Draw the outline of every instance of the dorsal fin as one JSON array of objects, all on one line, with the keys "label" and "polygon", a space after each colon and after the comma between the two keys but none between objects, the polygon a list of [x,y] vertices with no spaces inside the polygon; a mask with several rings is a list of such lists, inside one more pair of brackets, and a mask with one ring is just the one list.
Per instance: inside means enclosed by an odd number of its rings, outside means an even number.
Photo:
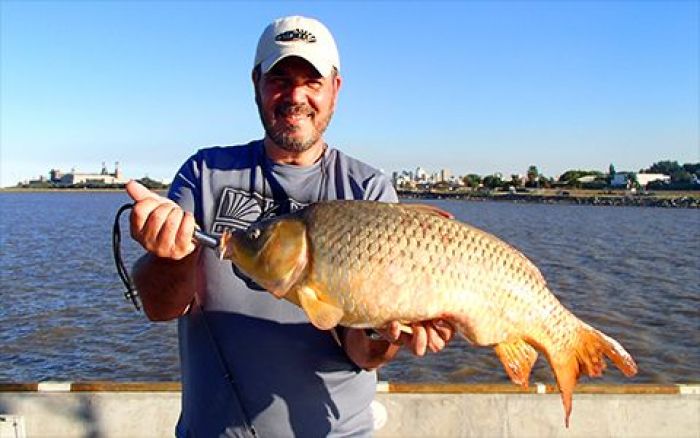
[{"label": "dorsal fin", "polygon": [[403,208],[411,209],[429,214],[440,216],[449,219],[454,219],[454,215],[447,211],[437,207],[431,205],[425,204],[401,204]]}]

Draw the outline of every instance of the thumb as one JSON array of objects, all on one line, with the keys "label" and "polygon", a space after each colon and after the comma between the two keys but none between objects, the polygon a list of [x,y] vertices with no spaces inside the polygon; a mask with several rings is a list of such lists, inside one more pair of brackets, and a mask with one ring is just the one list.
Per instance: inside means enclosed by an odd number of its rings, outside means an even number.
[{"label": "thumb", "polygon": [[130,180],[125,187],[127,193],[134,201],[138,202],[148,198],[160,198],[160,196],[153,192],[149,190],[144,186],[138,182],[134,180]]}]

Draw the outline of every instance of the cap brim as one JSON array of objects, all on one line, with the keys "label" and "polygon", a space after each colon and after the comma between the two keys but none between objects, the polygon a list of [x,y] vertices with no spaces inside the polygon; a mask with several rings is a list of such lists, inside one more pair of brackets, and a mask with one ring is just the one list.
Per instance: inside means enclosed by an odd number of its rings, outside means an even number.
[{"label": "cap brim", "polygon": [[302,58],[308,62],[324,77],[329,77],[333,70],[333,66],[332,62],[313,53],[309,53],[296,47],[292,50],[282,50],[274,56],[269,57],[265,59],[260,63],[262,71],[262,73],[266,73],[280,61],[285,58],[294,56]]}]

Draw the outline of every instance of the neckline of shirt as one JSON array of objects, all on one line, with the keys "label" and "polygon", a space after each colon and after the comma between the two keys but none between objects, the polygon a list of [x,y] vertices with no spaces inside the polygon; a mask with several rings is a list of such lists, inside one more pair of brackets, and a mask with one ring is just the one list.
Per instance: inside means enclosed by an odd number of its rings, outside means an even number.
[{"label": "neckline of shirt", "polygon": [[264,147],[264,141],[260,139],[258,146],[258,151],[262,159],[262,163],[265,168],[276,174],[295,174],[299,175],[312,174],[318,172],[322,166],[326,164],[330,157],[332,148],[329,146],[326,147],[321,157],[312,164],[307,166],[293,165],[294,164],[276,163],[270,159],[265,152]]}]

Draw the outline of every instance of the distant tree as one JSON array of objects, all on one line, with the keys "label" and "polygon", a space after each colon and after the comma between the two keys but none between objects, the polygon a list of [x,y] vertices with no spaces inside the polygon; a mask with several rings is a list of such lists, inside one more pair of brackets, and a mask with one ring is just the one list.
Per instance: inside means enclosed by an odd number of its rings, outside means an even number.
[{"label": "distant tree", "polygon": [[543,175],[540,175],[538,179],[538,185],[539,187],[550,188],[552,187],[553,179],[552,177],[548,178]]},{"label": "distant tree", "polygon": [[608,185],[612,182],[616,175],[616,170],[613,164],[611,163],[609,166],[608,173],[608,177],[607,175],[606,181]]},{"label": "distant tree", "polygon": [[683,169],[677,161],[664,160],[666,161],[660,161],[653,164],[647,169],[642,170],[642,173],[659,173],[671,176],[676,172],[682,171]]},{"label": "distant tree", "polygon": [[154,180],[148,177],[144,177],[137,181],[139,182],[147,188],[152,190],[155,189],[164,189],[168,187],[168,185],[156,180]]},{"label": "distant tree", "polygon": [[463,181],[466,186],[476,188],[481,184],[482,180],[480,176],[476,174],[468,174],[462,178]]},{"label": "distant tree", "polygon": [[527,171],[527,183],[526,185],[530,187],[537,186],[539,176],[539,172],[536,166],[534,165],[530,165]]},{"label": "distant tree", "polygon": [[577,187],[580,186],[578,179],[582,177],[591,175],[602,176],[602,173],[598,171],[586,170],[568,170],[558,177],[558,181],[567,183],[569,185]]},{"label": "distant tree", "polygon": [[484,177],[482,181],[483,185],[487,187],[492,189],[500,187],[504,184],[501,177],[497,175],[489,175]]},{"label": "distant tree", "polygon": [[696,176],[700,177],[700,163],[686,163],[681,167],[687,172],[691,174],[695,174]]},{"label": "distant tree", "polygon": [[627,186],[628,190],[633,188],[638,189],[641,187],[638,181],[637,174],[633,172],[631,172],[627,174]]},{"label": "distant tree", "polygon": [[26,188],[45,189],[51,188],[55,188],[54,184],[48,181],[31,181],[31,182],[24,184],[26,183],[18,183],[18,187]]},{"label": "distant tree", "polygon": [[518,174],[512,174],[511,177],[510,185],[517,188],[522,186],[522,180]]},{"label": "distant tree", "polygon": [[681,170],[674,172],[670,175],[671,177],[671,182],[678,183],[687,184],[688,182],[689,184],[692,179],[693,174],[689,172],[688,173],[685,169],[681,168]]},{"label": "distant tree", "polygon": [[655,163],[648,169],[642,170],[643,173],[659,173],[667,175],[671,177],[671,183],[688,184],[693,179],[693,174],[697,174],[697,170],[700,164],[685,164],[682,166],[676,161],[665,160],[667,161],[660,161]]}]

